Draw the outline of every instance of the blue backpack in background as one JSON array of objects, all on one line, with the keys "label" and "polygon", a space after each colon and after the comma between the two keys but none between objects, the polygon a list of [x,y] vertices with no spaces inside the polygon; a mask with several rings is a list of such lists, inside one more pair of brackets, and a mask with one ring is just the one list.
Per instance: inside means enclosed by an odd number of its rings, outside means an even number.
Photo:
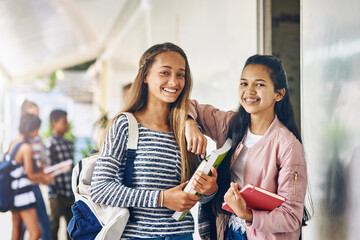
[{"label": "blue backpack in background", "polygon": [[15,190],[11,189],[11,184],[14,179],[11,177],[10,172],[17,166],[12,163],[12,159],[13,159],[17,151],[23,143],[24,142],[19,142],[14,148],[11,154],[6,153],[3,160],[0,163],[0,212],[6,212],[12,209],[13,207]]}]

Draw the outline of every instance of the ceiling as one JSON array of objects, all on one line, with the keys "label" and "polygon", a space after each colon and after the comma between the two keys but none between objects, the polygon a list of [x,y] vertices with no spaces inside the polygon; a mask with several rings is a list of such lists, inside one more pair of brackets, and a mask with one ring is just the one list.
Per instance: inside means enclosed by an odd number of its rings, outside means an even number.
[{"label": "ceiling", "polygon": [[33,0],[0,0],[0,77],[12,81],[45,75],[57,69],[69,67],[98,58],[106,53],[107,49],[126,26],[126,21],[134,10],[144,5],[145,1],[135,0]]}]

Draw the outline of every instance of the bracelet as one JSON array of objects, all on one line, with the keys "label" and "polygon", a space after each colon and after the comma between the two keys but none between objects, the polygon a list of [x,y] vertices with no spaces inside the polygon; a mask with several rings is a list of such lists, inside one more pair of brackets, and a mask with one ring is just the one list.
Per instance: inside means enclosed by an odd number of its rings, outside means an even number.
[{"label": "bracelet", "polygon": [[163,207],[164,193],[163,191],[160,192],[161,196],[160,207]]}]

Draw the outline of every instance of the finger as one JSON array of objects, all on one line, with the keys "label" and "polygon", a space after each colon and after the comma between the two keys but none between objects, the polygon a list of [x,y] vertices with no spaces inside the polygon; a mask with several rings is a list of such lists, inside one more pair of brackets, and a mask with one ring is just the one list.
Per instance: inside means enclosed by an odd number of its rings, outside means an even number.
[{"label": "finger", "polygon": [[189,146],[188,148],[189,152],[195,153],[197,143],[197,139],[196,138],[192,138],[189,142]]},{"label": "finger", "polygon": [[234,188],[235,188],[239,191],[242,189],[240,185],[241,184],[235,183],[234,184]]},{"label": "finger", "polygon": [[188,140],[190,141],[187,141],[187,149],[190,153],[192,149],[192,140]]},{"label": "finger", "polygon": [[196,154],[199,155],[202,153],[203,139],[202,137],[198,137],[196,149]]},{"label": "finger", "polygon": [[203,194],[203,184],[199,182],[195,179],[194,179],[192,183],[192,186],[195,191],[201,194]]},{"label": "finger", "polygon": [[196,172],[195,178],[199,179],[197,180],[201,182],[202,182],[206,181],[209,177],[207,174],[199,170],[197,171]]},{"label": "finger", "polygon": [[183,183],[182,183],[176,187],[174,188],[178,188],[182,190],[187,184],[189,182],[187,181]]},{"label": "finger", "polygon": [[192,186],[203,185],[202,180],[200,177],[196,176],[195,176],[192,183],[194,185]]},{"label": "finger", "polygon": [[230,194],[233,194],[229,192],[230,188],[225,194],[224,197],[224,201],[228,203],[228,202],[230,198]]},{"label": "finger", "polygon": [[199,147],[201,143],[201,139],[197,138],[195,138],[197,139],[193,141],[193,147],[192,152],[196,154],[197,155],[201,154],[200,153],[199,149],[201,148]]},{"label": "finger", "polygon": [[201,197],[199,195],[193,194],[188,194],[188,200],[193,203],[195,203],[200,200]]},{"label": "finger", "polygon": [[240,192],[236,190],[235,192],[234,190],[234,194],[236,199],[240,199],[241,197],[241,196]]},{"label": "finger", "polygon": [[201,154],[201,158],[204,159],[206,154],[207,142],[207,140],[204,136],[204,141],[202,145]]},{"label": "finger", "polygon": [[212,167],[211,170],[211,176],[215,178],[216,179],[217,179],[217,175],[218,176],[216,168]]}]

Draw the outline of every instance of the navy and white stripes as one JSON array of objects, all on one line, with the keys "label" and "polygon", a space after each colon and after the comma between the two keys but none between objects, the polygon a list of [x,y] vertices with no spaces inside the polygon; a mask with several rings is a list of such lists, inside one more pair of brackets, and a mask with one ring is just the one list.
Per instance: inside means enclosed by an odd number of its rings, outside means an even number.
[{"label": "navy and white stripes", "polygon": [[122,185],[126,159],[126,146],[128,135],[128,120],[123,114],[115,122],[110,129],[105,140],[102,150],[94,170],[91,186],[91,196],[93,201],[104,204],[121,207],[134,207],[134,216],[137,222],[128,222],[127,226],[123,234],[123,238],[148,238],[182,234],[193,233],[194,229],[194,223],[191,214],[181,221],[176,221],[171,217],[174,211],[163,207],[163,208],[157,206],[158,198],[160,190],[165,190],[176,186],[180,184],[181,176],[181,160],[179,148],[175,139],[173,133],[152,131],[144,127],[139,124],[139,140],[134,163],[133,174],[133,187],[131,188]]}]

